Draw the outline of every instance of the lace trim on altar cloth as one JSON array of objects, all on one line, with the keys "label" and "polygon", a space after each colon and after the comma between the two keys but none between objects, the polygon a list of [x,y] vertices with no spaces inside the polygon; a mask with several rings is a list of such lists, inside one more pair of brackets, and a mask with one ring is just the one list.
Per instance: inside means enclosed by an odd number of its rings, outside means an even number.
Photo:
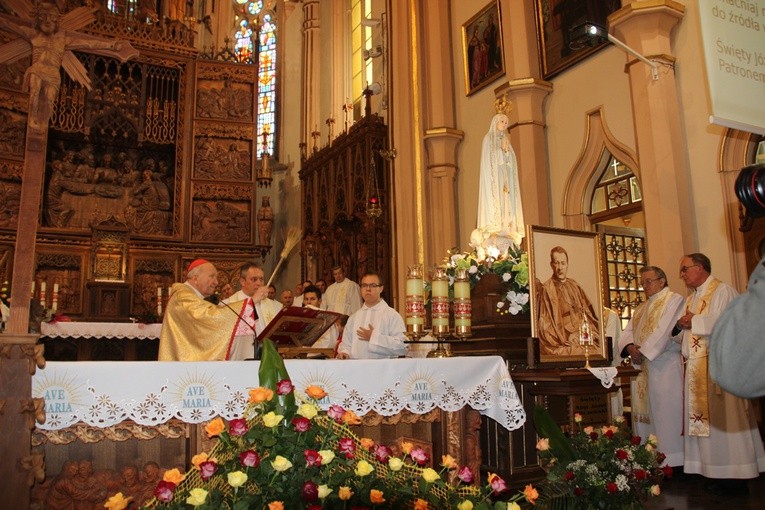
[{"label": "lace trim on altar cloth", "polygon": [[[175,418],[187,423],[203,423],[219,415],[228,420],[241,417],[247,405],[248,389],[258,386],[258,361],[185,363],[177,362],[50,362],[33,376],[33,396],[45,399],[46,423],[37,427],[46,430],[64,429],[81,422],[97,427],[109,427],[128,420],[143,425],[158,425]],[[285,364],[299,396],[308,385],[321,385],[329,395],[319,403],[323,409],[337,403],[362,417],[372,411],[382,416],[393,416],[405,410],[421,415],[437,409],[452,413],[468,406],[495,420],[507,430],[516,430],[526,421],[525,412],[505,362],[498,356],[435,359],[361,360],[286,360]]]},{"label": "lace trim on altar cloth", "polygon": [[614,384],[614,379],[617,375],[618,371],[616,367],[599,367],[595,368],[587,368],[595,377],[599,379],[604,388],[609,388]]}]

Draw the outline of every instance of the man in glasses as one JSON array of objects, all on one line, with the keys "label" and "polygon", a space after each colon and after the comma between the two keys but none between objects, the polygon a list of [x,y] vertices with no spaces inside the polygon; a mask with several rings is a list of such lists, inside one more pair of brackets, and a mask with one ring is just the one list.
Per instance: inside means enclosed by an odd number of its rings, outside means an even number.
[{"label": "man in glasses", "polygon": [[362,277],[360,286],[363,303],[362,307],[350,316],[343,332],[343,337],[338,350],[337,359],[349,359],[392,358],[406,355],[407,349],[404,323],[399,313],[388,305],[381,297],[383,289],[381,276],[375,272],[368,272]]},{"label": "man in glasses", "polygon": [[765,469],[765,453],[750,403],[723,390],[708,374],[709,337],[717,320],[724,309],[738,294],[734,289],[711,275],[711,263],[708,257],[700,253],[685,255],[681,261],[680,276],[692,292],[686,301],[684,313],[678,320],[673,333],[681,338],[683,355],[686,360],[684,421],[685,437],[685,458],[684,467],[686,473],[697,473],[713,479],[707,488],[716,492],[731,493],[741,493],[747,490],[746,479],[757,478]]},{"label": "man in glasses", "polygon": [[666,456],[666,463],[670,466],[683,466],[682,407],[683,366],[679,345],[672,340],[671,330],[683,311],[684,298],[669,289],[665,272],[656,266],[647,266],[639,269],[641,285],[648,300],[636,308],[630,321],[621,335],[619,345],[622,357],[630,356],[634,365],[641,368],[641,374],[632,381],[631,402],[633,426],[636,435],[646,439],[651,433],[658,437],[661,450]]}]

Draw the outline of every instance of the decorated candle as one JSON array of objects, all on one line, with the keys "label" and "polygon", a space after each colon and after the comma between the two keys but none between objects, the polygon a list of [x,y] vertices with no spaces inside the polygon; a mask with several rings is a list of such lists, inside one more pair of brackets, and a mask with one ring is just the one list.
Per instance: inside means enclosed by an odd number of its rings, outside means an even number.
[{"label": "decorated candle", "polygon": [[416,337],[422,336],[424,323],[424,310],[423,287],[422,266],[418,264],[408,267],[406,286],[406,295],[405,306],[406,310],[405,317],[405,321],[408,335]]},{"label": "decorated candle", "polygon": [[455,335],[462,338],[471,336],[472,304],[470,294],[470,286],[468,274],[466,269],[458,269],[456,272],[456,279],[454,285],[454,298],[453,307],[454,313]]},{"label": "decorated candle", "polygon": [[44,308],[46,305],[46,282],[42,280],[40,288],[40,293],[39,300],[40,298],[40,303]]},{"label": "decorated candle", "polygon": [[57,311],[58,305],[59,291],[59,287],[58,283],[54,283],[53,289],[51,310],[52,309],[55,313]]},{"label": "decorated candle", "polygon": [[432,328],[434,336],[446,336],[449,332],[449,310],[448,287],[448,279],[444,268],[437,267],[434,271],[431,287],[431,300]]}]

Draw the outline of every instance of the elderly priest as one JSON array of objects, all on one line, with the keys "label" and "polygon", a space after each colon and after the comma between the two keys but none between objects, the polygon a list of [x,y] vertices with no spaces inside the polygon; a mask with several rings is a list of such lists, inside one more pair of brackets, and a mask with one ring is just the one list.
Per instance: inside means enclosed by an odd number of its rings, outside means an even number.
[{"label": "elderly priest", "polygon": [[247,301],[239,301],[229,304],[230,308],[218,306],[203,299],[213,294],[217,286],[217,270],[213,264],[203,259],[196,259],[189,265],[186,282],[173,284],[165,312],[159,343],[159,361],[191,361],[224,360],[232,344],[237,326]]}]

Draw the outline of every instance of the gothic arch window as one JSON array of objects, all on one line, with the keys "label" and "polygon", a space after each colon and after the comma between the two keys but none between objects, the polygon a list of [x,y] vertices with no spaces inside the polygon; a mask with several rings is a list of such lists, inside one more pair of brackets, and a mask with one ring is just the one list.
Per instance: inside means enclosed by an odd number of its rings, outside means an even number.
[{"label": "gothic arch window", "polygon": [[642,197],[637,178],[629,167],[610,154],[606,153],[607,157],[606,165],[593,189],[590,204],[590,212],[589,219],[591,223],[597,223],[614,218],[621,218],[642,210]]},{"label": "gothic arch window", "polygon": [[257,127],[259,153],[266,152],[271,155],[275,154],[275,146],[277,90],[277,26],[275,12],[264,7],[264,0],[233,0],[236,13],[236,26],[233,33],[234,51],[238,61],[247,64],[254,64],[258,66]]}]

